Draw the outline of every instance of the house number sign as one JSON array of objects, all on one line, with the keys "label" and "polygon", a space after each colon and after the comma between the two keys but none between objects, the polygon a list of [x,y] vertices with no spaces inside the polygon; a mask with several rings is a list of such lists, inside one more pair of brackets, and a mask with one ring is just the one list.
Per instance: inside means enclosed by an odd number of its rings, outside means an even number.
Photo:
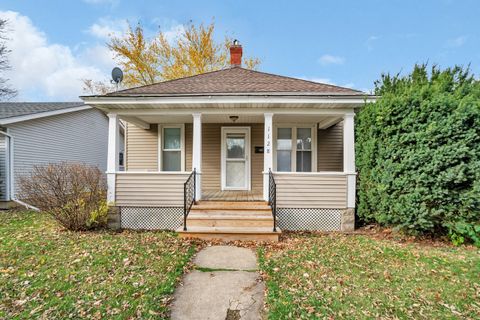
[{"label": "house number sign", "polygon": [[271,144],[271,127],[269,126],[267,126],[267,137],[266,141],[265,152],[268,154],[270,154]]}]

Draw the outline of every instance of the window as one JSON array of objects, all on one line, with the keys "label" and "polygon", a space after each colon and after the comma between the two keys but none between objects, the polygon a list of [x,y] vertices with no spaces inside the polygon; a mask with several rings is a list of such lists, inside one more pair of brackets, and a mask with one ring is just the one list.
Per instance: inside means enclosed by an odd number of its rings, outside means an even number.
[{"label": "window", "polygon": [[316,170],[316,166],[314,165],[315,153],[315,140],[314,136],[316,126],[300,127],[293,126],[289,127],[285,126],[276,128],[276,171],[281,172],[311,172]]},{"label": "window", "polygon": [[311,172],[312,170],[312,128],[297,128],[297,133],[296,138],[297,143],[296,150],[297,148],[296,155],[296,172]]},{"label": "window", "polygon": [[292,128],[277,128],[277,141],[276,145],[277,155],[277,171],[283,172],[287,172],[291,171],[292,147]]},{"label": "window", "polygon": [[184,133],[183,126],[163,126],[161,129],[161,137],[162,135],[161,144],[161,171],[183,171],[184,169],[183,162],[184,154]]},{"label": "window", "polygon": [[119,154],[119,166],[122,167],[124,166],[124,154],[125,153],[121,152]]}]

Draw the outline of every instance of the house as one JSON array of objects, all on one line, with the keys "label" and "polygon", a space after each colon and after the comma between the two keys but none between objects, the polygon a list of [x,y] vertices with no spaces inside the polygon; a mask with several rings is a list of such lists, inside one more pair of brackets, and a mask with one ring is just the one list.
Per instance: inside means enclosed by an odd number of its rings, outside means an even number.
[{"label": "house", "polygon": [[[356,110],[373,97],[352,89],[249,70],[241,67],[242,48],[239,44],[230,47],[231,67],[221,70],[198,75],[115,92],[105,95],[81,97],[85,102],[107,113],[109,117],[108,200],[112,207],[112,218],[117,227],[143,229],[178,229],[182,236],[235,239],[278,239],[279,230],[320,230],[351,231],[354,227],[355,189],[354,118]],[[119,173],[117,165],[117,129],[120,119],[126,122],[126,170]]]},{"label": "house", "polygon": [[[17,182],[19,177],[30,174],[34,166],[64,161],[87,164],[95,166],[106,172],[107,162],[108,118],[104,113],[80,102],[36,103],[12,102],[0,103],[0,200],[3,207],[7,207],[8,201],[19,201],[17,198],[19,187]],[[116,133],[121,137],[124,133]],[[119,146],[119,150],[123,150],[123,146]],[[121,156],[117,155],[117,159]]]}]

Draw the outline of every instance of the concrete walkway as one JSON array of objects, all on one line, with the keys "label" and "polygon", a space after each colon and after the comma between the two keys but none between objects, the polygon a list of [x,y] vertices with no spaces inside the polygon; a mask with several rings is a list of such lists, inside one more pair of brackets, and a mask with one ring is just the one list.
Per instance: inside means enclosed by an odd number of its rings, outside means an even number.
[{"label": "concrete walkway", "polygon": [[257,261],[255,253],[251,249],[229,246],[212,246],[204,249],[198,253],[194,260],[196,269],[184,277],[182,286],[178,287],[174,296],[171,318],[176,319],[188,320],[192,319],[215,320],[262,319],[261,312],[263,307],[264,285],[257,270]]}]

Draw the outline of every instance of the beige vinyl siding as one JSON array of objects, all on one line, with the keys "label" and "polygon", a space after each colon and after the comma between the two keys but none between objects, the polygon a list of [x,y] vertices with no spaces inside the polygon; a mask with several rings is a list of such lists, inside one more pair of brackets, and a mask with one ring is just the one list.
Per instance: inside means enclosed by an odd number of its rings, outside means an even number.
[{"label": "beige vinyl siding", "polygon": [[[262,176],[263,166],[263,154],[255,154],[255,146],[263,146],[263,124],[220,124],[204,123],[202,126],[202,189],[208,191],[217,191],[221,190],[221,126],[238,126],[251,127],[251,168],[252,190],[260,192],[263,190],[263,180]],[[127,123],[126,130],[126,165],[127,171],[143,170],[146,171],[158,171],[158,126],[153,124],[151,129],[147,130],[137,127],[131,123]],[[190,122],[185,125],[185,171],[192,171],[192,133],[193,127]]]},{"label": "beige vinyl siding", "polygon": [[138,127],[130,123],[126,123],[126,170],[158,171],[158,129],[157,125],[152,124],[151,129],[147,130]]},{"label": "beige vinyl siding", "polygon": [[317,171],[332,171],[343,172],[343,122],[339,122],[339,123],[330,127],[330,128],[318,130],[317,146]]},{"label": "beige vinyl siding", "polygon": [[116,177],[116,205],[121,206],[146,206],[169,207],[183,206],[184,190],[184,182],[188,179],[189,173],[119,173]]},{"label": "beige vinyl siding", "polygon": [[347,186],[347,180],[345,175],[319,174],[297,173],[290,173],[286,174],[275,174],[275,179],[277,187],[277,207],[282,208],[346,208]]},{"label": "beige vinyl siding", "polygon": [[264,153],[255,154],[255,146],[260,146],[260,147],[264,145],[264,124],[253,124],[251,127],[251,182],[252,190],[256,192],[263,193],[263,175]]},{"label": "beige vinyl siding", "polygon": [[[251,186],[253,191],[261,192],[263,189],[263,180],[262,176],[263,166],[263,154],[255,154],[255,146],[263,146],[263,124],[202,124],[202,189],[206,191],[217,191],[221,190],[221,130],[222,126],[230,127],[239,126],[251,128]],[[188,150],[188,141],[186,144]],[[189,157],[187,152],[187,158]]]},{"label": "beige vinyl siding", "polygon": [[202,190],[208,191],[215,190],[221,190],[221,124],[203,124],[202,127]]},{"label": "beige vinyl siding", "polygon": [[192,163],[193,143],[193,125],[191,124],[185,124],[185,162],[186,160],[185,167],[185,171],[192,171]]}]

